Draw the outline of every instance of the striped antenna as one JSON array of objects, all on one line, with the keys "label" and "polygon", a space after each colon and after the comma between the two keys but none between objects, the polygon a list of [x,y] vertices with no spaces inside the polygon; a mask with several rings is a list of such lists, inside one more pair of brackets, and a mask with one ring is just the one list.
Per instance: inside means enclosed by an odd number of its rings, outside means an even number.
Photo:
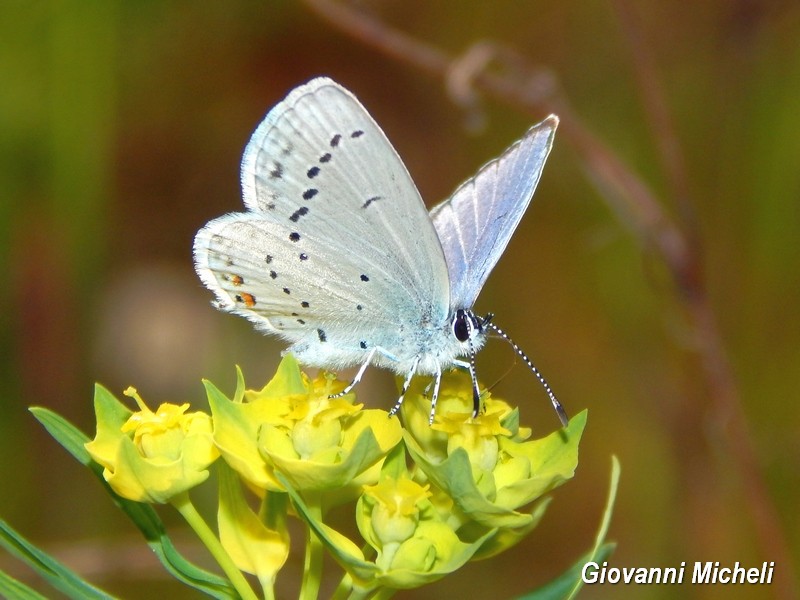
[{"label": "striped antenna", "polygon": [[568,417],[562,405],[557,398],[546,380],[533,363],[517,344],[501,329],[490,321],[493,316],[491,313],[483,319],[482,326],[491,328],[502,338],[510,344],[516,353],[525,363],[543,386],[551,401],[552,405],[564,427],[568,426]]}]

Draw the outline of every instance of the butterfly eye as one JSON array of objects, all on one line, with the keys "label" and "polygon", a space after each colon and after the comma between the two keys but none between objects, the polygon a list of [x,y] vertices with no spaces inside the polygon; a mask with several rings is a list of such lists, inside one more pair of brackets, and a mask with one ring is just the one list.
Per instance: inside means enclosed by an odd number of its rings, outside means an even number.
[{"label": "butterfly eye", "polygon": [[457,340],[461,342],[464,342],[468,340],[470,336],[470,328],[468,321],[469,316],[463,309],[459,309],[456,313],[456,316],[453,322],[453,332]]}]

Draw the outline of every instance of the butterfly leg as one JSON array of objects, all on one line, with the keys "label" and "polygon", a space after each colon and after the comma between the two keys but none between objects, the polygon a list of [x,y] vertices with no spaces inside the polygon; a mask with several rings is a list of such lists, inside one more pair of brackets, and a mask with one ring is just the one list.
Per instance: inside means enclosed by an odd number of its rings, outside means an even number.
[{"label": "butterfly leg", "polygon": [[474,362],[474,355],[473,359],[468,362],[459,360],[453,361],[453,365],[466,370],[470,373],[473,395],[473,411],[472,416],[473,418],[477,417],[480,412],[481,404],[480,395]]},{"label": "butterfly leg", "polygon": [[436,408],[439,394],[442,375],[441,368],[439,367],[435,376],[433,383],[433,392],[431,402],[431,409],[429,419],[429,425],[432,425],[434,421]]},{"label": "butterfly leg", "polygon": [[376,347],[373,347],[368,354],[366,359],[362,364],[352,381],[340,392],[329,396],[332,399],[341,397],[350,392],[361,380],[366,369],[370,363],[377,349]]},{"label": "butterfly leg", "polygon": [[412,379],[416,371],[417,367],[419,363],[419,357],[416,357],[413,362],[412,366],[407,375],[403,385],[401,391],[400,395],[395,405],[389,412],[389,416],[393,416],[400,408],[403,402],[406,393],[410,385]]}]

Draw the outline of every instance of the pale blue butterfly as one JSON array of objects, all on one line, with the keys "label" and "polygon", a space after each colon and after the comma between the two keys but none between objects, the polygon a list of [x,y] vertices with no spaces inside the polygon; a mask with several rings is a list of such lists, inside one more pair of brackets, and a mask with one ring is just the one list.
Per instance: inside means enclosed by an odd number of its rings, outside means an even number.
[{"label": "pale blue butterfly", "polygon": [[489,329],[506,339],[544,386],[564,426],[568,417],[547,383],[521,349],[487,317],[478,317],[471,308],[530,202],[552,144],[558,118],[552,114],[457,189],[450,198],[428,212],[406,168],[379,126],[350,92],[328,78],[317,78],[295,89],[269,112],[245,148],[241,172],[245,212],[227,214],[210,222],[197,233],[194,243],[195,268],[202,281],[216,296],[216,307],[248,318],[262,331],[275,333],[291,343],[288,349],[302,364],[334,370],[359,365],[358,373],[342,395],[359,382],[368,364],[375,364],[406,376],[393,414],[397,411],[415,373],[433,375],[431,423],[433,419],[443,370],[458,367],[469,370],[473,381],[474,417],[479,413],[480,399],[475,372],[475,354],[484,344]]}]

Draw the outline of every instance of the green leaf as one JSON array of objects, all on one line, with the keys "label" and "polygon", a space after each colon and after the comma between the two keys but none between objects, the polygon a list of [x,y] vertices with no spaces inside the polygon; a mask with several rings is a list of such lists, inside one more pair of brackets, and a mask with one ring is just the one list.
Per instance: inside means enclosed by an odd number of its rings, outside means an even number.
[{"label": "green leaf", "polygon": [[586,562],[592,562],[601,563],[607,559],[616,547],[615,543],[605,543],[605,538],[607,534],[616,498],[620,475],[620,466],[617,457],[612,455],[612,465],[609,491],[603,515],[592,550],[583,556],[566,571],[557,578],[539,589],[518,598],[518,600],[570,600],[575,597],[583,585],[582,572]]},{"label": "green leaf", "polygon": [[87,436],[58,414],[42,407],[30,407],[29,410],[38,421],[43,425],[50,435],[70,453],[75,458],[82,464],[86,466],[90,466],[94,464],[90,456],[83,446],[90,440]]},{"label": "green leaf", "polygon": [[237,593],[226,579],[198,567],[184,558],[173,545],[159,516],[150,505],[134,502],[123,498],[114,493],[103,477],[103,468],[92,460],[84,446],[89,440],[87,436],[62,417],[46,408],[31,406],[30,411],[52,436],[59,443],[82,464],[88,467],[100,481],[119,508],[129,517],[144,536],[148,544],[170,574],[180,581],[213,597],[222,600],[238,598]]},{"label": "green leaf", "polygon": [[577,591],[576,583],[581,581],[581,571],[586,563],[592,560],[601,562],[609,557],[615,548],[615,543],[608,543],[584,555],[567,570],[554,580],[535,590],[517,598],[517,600],[564,600],[568,598],[572,598]]},{"label": "green leaf", "polygon": [[[71,598],[82,599],[98,599],[107,600],[113,597],[85,581],[74,572],[55,559],[32,544],[12,528],[4,521],[0,520],[0,544],[10,553],[25,563],[55,588]],[[12,593],[6,593],[4,586],[9,584],[10,588],[24,585],[6,576],[0,582],[0,592],[4,592],[2,596],[10,598],[40,598],[38,594],[26,586],[19,590],[22,594]],[[26,590],[30,590],[32,595],[26,597]]]},{"label": "green leaf", "polygon": [[398,479],[404,475],[408,475],[408,469],[406,463],[406,456],[404,444],[397,444],[387,455],[381,469],[381,475],[387,477]]},{"label": "green leaf", "polygon": [[34,590],[5,573],[0,570],[0,596],[7,598],[13,598],[19,600],[47,600],[46,598]]}]

